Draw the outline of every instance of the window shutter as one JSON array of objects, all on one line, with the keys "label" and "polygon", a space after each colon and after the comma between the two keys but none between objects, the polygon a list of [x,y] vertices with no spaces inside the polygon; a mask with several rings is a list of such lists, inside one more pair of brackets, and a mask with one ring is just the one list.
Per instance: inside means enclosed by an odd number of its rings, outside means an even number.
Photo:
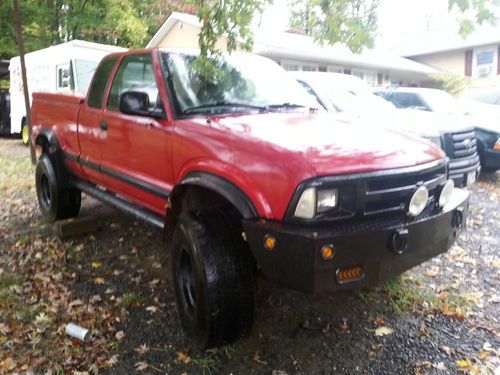
[{"label": "window shutter", "polygon": [[465,53],[465,76],[469,76],[468,77],[472,76],[472,70],[473,54],[473,50],[466,50]]}]

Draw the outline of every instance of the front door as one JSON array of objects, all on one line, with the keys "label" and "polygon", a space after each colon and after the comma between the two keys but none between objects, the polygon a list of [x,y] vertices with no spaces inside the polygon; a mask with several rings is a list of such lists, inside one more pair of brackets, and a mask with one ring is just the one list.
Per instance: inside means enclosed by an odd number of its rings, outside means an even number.
[{"label": "front door", "polygon": [[173,122],[169,119],[161,119],[148,116],[129,115],[120,112],[119,105],[121,94],[127,91],[137,91],[148,94],[150,109],[158,113],[164,108],[159,93],[157,79],[154,72],[152,55],[148,53],[127,55],[122,59],[114,77],[102,117],[102,125],[106,127],[100,146],[102,158],[101,169],[107,188],[160,214],[165,214],[167,198],[172,186],[171,143],[171,134]]}]

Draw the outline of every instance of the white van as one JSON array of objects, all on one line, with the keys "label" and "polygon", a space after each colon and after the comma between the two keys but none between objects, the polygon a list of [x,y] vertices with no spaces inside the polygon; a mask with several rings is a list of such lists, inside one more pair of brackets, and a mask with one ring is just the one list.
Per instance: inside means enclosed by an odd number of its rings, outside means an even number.
[{"label": "white van", "polygon": [[[76,40],[32,52],[25,55],[28,84],[31,105],[32,93],[37,92],[47,92],[52,93],[65,92],[86,93],[95,69],[102,58],[110,53],[124,51],[124,48],[77,40]],[[11,59],[9,68],[10,74],[10,95],[11,119],[10,130],[11,134],[21,134],[24,143],[28,145],[28,133],[26,125],[26,115],[19,55]]]}]

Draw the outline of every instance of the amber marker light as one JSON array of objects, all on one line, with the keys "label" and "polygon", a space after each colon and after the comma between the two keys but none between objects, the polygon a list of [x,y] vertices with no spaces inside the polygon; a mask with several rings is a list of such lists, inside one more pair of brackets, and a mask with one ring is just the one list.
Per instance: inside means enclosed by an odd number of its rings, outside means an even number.
[{"label": "amber marker light", "polygon": [[357,281],[361,280],[364,276],[364,271],[362,267],[360,266],[355,266],[357,267],[352,267],[340,269],[337,270],[337,279],[338,283],[342,284],[348,282]]},{"label": "amber marker light", "polygon": [[324,245],[321,250],[321,254],[324,260],[332,260],[335,254],[335,250],[333,246],[334,245]]},{"label": "amber marker light", "polygon": [[270,235],[266,235],[264,238],[264,247],[268,250],[272,250],[275,248],[276,242],[276,238]]}]

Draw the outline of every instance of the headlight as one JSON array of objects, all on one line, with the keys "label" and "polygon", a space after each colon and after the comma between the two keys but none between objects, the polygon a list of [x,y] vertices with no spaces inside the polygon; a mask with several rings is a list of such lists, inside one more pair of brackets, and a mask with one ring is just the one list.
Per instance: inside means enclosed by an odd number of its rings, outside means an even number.
[{"label": "headlight", "polygon": [[408,211],[409,216],[418,216],[424,209],[426,207],[429,195],[428,190],[425,186],[420,186],[414,193],[410,201]]},{"label": "headlight", "polygon": [[297,204],[295,212],[295,216],[301,218],[306,219],[310,219],[314,218],[316,206],[316,191],[314,187],[310,188],[307,188],[302,194]]},{"label": "headlight", "polygon": [[316,188],[312,187],[304,190],[300,198],[296,207],[294,216],[299,218],[308,219],[313,219],[317,213],[322,213],[335,208],[338,204],[338,189],[320,189],[316,191]]},{"label": "headlight", "polygon": [[317,213],[322,213],[336,207],[338,203],[338,189],[327,189],[323,190],[318,190],[317,195]]},{"label": "headlight", "polygon": [[441,140],[440,137],[425,137],[425,139],[433,143],[439,147],[440,148],[442,148]]},{"label": "headlight", "polygon": [[453,193],[454,187],[454,181],[452,180],[448,180],[444,185],[441,190],[439,197],[439,202],[438,202],[440,207],[444,207],[450,200]]}]

